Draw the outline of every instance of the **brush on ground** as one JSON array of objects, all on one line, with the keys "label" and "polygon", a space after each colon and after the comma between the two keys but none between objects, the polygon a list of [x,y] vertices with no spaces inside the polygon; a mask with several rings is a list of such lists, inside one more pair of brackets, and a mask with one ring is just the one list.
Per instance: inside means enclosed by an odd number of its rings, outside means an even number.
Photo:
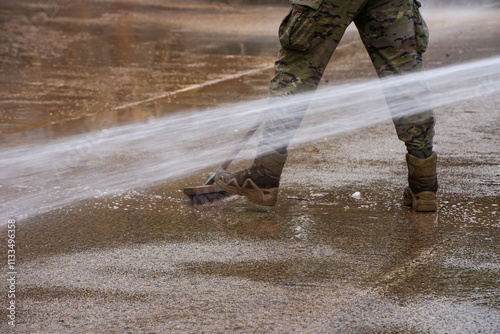
[{"label": "brush on ground", "polygon": [[221,189],[215,184],[210,184],[206,185],[192,187],[188,187],[184,188],[184,193],[190,198],[192,205],[202,205],[214,202],[233,195]]}]

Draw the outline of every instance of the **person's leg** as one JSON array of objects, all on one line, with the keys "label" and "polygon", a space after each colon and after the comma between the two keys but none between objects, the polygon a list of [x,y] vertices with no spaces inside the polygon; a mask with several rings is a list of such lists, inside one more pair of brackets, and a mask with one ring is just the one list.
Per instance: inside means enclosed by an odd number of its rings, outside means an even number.
[{"label": "person's leg", "polygon": [[[436,160],[436,155],[433,151],[433,144],[435,117],[427,84],[424,79],[406,84],[403,79],[399,86],[391,86],[384,91],[388,105],[393,115],[393,119],[399,139],[405,143],[408,152],[407,157],[409,172],[409,188],[405,190],[404,205],[411,205],[415,211],[437,211],[437,204],[435,195],[437,191]],[[423,71],[423,63],[422,54],[427,46],[428,36],[425,24],[419,12],[419,2],[414,0],[369,0],[355,21],[357,27],[379,77],[383,78],[389,75],[397,75]]]},{"label": "person's leg", "polygon": [[292,3],[314,4],[320,4],[317,9],[301,5],[293,5],[289,14],[285,18],[280,26],[279,35],[281,46],[275,65],[275,74],[270,83],[270,100],[272,112],[267,115],[263,127],[263,144],[284,152],[300,124],[306,112],[309,102],[305,97],[297,100],[296,105],[284,107],[280,106],[282,102],[281,98],[309,92],[316,90],[323,75],[325,69],[347,28],[366,0],[291,0]]},{"label": "person's leg", "polygon": [[270,94],[271,112],[267,115],[263,125],[263,134],[257,157],[250,168],[231,174],[225,171],[220,171],[216,176],[216,183],[224,190],[235,194],[244,195],[254,202],[264,205],[275,205],[277,199],[280,176],[287,157],[287,148],[290,141],[300,124],[307,109],[308,101],[302,101],[294,105],[282,103],[286,97],[315,90],[332,55],[346,29],[365,0],[291,0],[292,9],[280,25],[279,36],[282,47],[275,65],[275,74],[271,81],[270,88]]}]

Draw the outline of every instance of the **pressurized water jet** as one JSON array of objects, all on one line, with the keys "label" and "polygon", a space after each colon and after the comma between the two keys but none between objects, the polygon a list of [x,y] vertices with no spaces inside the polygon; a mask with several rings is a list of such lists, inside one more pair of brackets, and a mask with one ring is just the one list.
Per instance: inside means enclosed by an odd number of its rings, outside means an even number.
[{"label": "pressurized water jet", "polygon": [[[35,215],[58,208],[79,200],[110,195],[142,187],[215,167],[225,159],[240,135],[268,113],[273,105],[267,98],[256,101],[235,104],[200,112],[192,111],[174,114],[142,123],[121,126],[83,135],[79,135],[48,142],[38,143],[28,147],[18,147],[3,150],[0,165],[3,176],[0,211],[2,216],[17,218]],[[436,108],[473,99],[479,100],[488,95],[500,93],[500,56],[463,64],[440,68],[424,72],[378,80],[327,87],[313,93],[280,99],[281,108],[294,108],[309,100],[307,116],[291,143],[296,145],[334,136],[385,121],[390,120],[392,116],[384,102],[388,92],[394,91],[395,99],[401,86],[410,86],[424,80],[428,81],[432,94],[432,105]],[[255,153],[251,149],[242,151],[240,158],[251,158]],[[409,111],[404,104],[395,112],[403,115]],[[413,107],[412,112],[417,113],[423,111]]]}]

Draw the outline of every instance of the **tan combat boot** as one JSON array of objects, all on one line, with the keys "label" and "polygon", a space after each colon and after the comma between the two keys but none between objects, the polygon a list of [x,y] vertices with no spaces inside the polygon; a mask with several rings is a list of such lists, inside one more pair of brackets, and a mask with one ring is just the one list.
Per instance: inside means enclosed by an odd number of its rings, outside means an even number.
[{"label": "tan combat boot", "polygon": [[258,156],[251,167],[235,173],[229,173],[224,170],[219,171],[215,177],[216,184],[222,189],[233,194],[246,196],[251,201],[258,204],[266,206],[274,206],[277,201],[280,176],[288,154],[282,154],[276,151],[272,150],[271,151]]},{"label": "tan combat boot", "polygon": [[409,187],[406,188],[403,199],[404,205],[411,206],[414,211],[423,212],[433,212],[437,211],[437,203],[436,194],[438,189],[437,174],[436,168],[437,164],[437,156],[434,152],[428,159],[420,159],[410,154],[406,154],[406,158],[408,167],[408,177]]}]

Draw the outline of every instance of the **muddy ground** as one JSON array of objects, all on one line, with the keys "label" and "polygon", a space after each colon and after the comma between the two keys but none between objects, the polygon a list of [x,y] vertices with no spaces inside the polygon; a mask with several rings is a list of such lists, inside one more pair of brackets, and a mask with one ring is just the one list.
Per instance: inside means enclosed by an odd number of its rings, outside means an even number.
[{"label": "muddy ground", "polygon": [[[211,205],[193,207],[179,189],[202,182],[205,175],[193,175],[114,196],[85,200],[42,214],[16,221],[16,271],[15,298],[8,298],[9,268],[3,269],[0,332],[33,333],[269,333],[499,333],[500,313],[499,178],[500,95],[490,96],[437,109],[436,150],[439,154],[440,206],[438,213],[415,213],[400,204],[405,181],[404,146],[397,140],[391,121],[365,128],[362,133],[347,133],[320,141],[292,147],[284,173],[278,206],[264,209],[235,196]],[[0,147],[12,147],[101,129],[104,119],[110,127],[176,112],[265,97],[277,47],[276,29],[287,8],[188,2],[131,0],[118,2],[86,1],[60,1],[58,7],[41,7],[43,3],[22,1],[1,7]],[[442,9],[425,12],[433,35],[425,66],[432,68],[500,55],[500,12]],[[354,29],[350,29],[326,72],[323,85],[370,79],[376,76]],[[3,225],[0,241],[1,260],[7,264],[7,229]],[[12,299],[16,302],[16,327],[9,326],[6,309]]]}]

